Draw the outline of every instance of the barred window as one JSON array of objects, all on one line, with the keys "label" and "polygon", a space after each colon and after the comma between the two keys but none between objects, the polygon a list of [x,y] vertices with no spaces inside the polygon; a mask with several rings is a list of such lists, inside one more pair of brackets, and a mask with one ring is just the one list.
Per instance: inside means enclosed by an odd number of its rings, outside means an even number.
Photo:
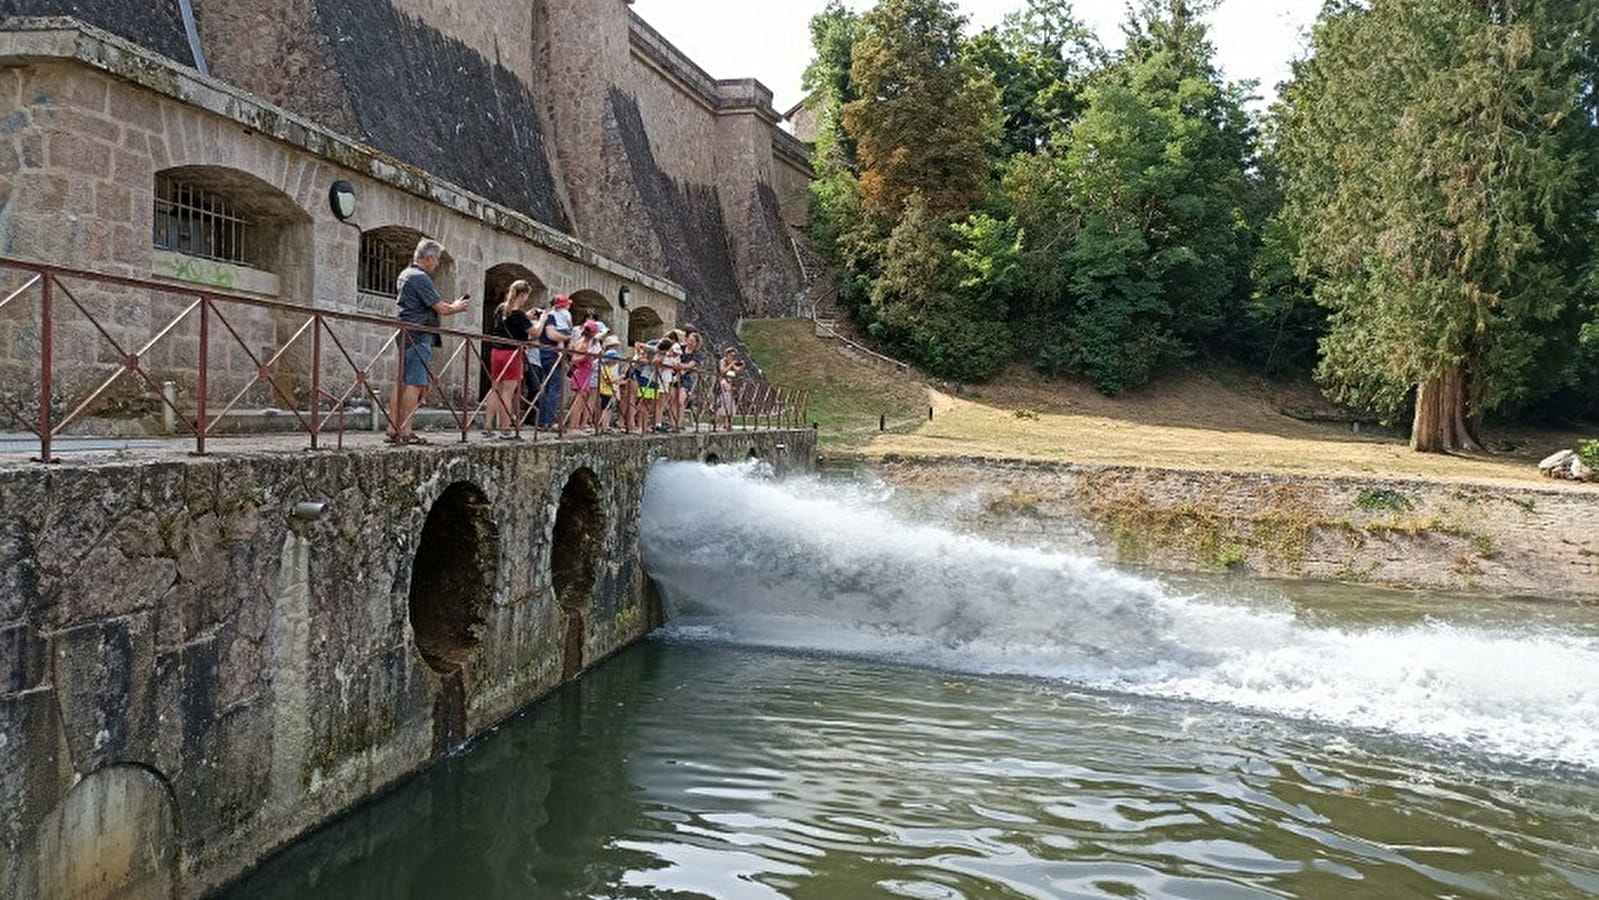
[{"label": "barred window", "polygon": [[395,292],[399,274],[410,264],[413,253],[421,235],[408,229],[382,228],[365,232],[361,235],[358,260],[358,291],[391,295]]},{"label": "barred window", "polygon": [[263,260],[263,241],[257,223],[245,217],[230,198],[189,181],[167,175],[157,175],[154,196],[153,244],[156,248],[223,262],[261,268]]}]

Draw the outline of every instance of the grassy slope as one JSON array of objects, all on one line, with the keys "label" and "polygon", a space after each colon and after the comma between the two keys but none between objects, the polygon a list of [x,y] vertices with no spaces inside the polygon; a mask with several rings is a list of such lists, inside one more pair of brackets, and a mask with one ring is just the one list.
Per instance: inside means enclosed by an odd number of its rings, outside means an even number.
[{"label": "grassy slope", "polygon": [[928,389],[921,382],[849,360],[837,352],[833,346],[816,337],[811,323],[788,320],[746,320],[741,337],[772,383],[788,388],[812,391],[808,417],[819,425],[819,439],[824,448],[859,448],[877,435],[881,415],[895,431],[905,431],[926,420],[928,408],[932,403]]},{"label": "grassy slope", "polygon": [[[1045,382],[1024,367],[1016,367],[993,382],[954,394],[844,357],[831,344],[816,337],[808,322],[746,321],[743,337],[773,383],[813,391],[810,417],[820,424],[823,450],[877,456],[890,453],[913,456],[957,455],[1218,470],[1328,474],[1482,482],[1538,482],[1597,492],[1599,488],[1542,480],[1533,464],[1544,455],[1596,434],[1518,430],[1490,435],[1496,440],[1514,442],[1515,452],[1451,457],[1414,453],[1400,439],[1352,432],[1348,426],[1305,423],[1278,413],[1279,408],[1314,406],[1314,390],[1281,388],[1248,376],[1187,373],[1173,376],[1132,395],[1110,399],[1075,381]],[[877,433],[878,415],[888,416],[890,432]],[[933,421],[926,421],[927,406],[935,408]]]}]

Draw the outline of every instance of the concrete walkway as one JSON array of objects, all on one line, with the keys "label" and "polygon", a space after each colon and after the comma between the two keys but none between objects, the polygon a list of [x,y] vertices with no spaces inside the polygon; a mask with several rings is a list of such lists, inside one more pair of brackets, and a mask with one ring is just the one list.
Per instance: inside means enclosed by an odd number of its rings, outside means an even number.
[{"label": "concrete walkway", "polygon": [[[168,438],[70,437],[57,438],[52,445],[56,465],[77,466],[130,461],[157,462],[193,458],[195,445],[193,436]],[[206,456],[225,459],[247,456],[311,453],[310,438],[305,432],[284,432],[272,434],[214,435],[207,438]],[[417,433],[429,442],[424,445],[387,446],[382,432],[348,431],[343,434],[342,450],[384,449],[394,452],[447,449],[462,446],[460,430],[423,429]],[[477,428],[470,431],[468,443],[510,447],[524,447],[554,443],[637,440],[642,436],[622,433],[598,435],[568,433],[560,436],[553,432],[524,429],[520,440],[485,439]],[[38,466],[39,444],[35,436],[27,432],[0,432],[0,468]],[[323,432],[316,453],[340,452],[340,436],[335,432]],[[685,428],[683,434],[711,434],[704,424],[699,429]],[[780,429],[735,426],[734,431],[751,432]]]}]

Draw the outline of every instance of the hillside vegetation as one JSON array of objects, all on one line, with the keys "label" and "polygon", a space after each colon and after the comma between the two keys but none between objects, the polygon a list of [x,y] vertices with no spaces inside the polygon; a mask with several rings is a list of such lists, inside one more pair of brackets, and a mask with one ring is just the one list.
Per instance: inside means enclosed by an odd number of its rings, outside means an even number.
[{"label": "hillside vegetation", "polygon": [[[747,321],[742,336],[772,383],[812,391],[811,419],[818,423],[823,454],[831,457],[960,456],[1178,468],[1483,482],[1540,480],[1534,463],[1552,450],[1574,446],[1582,435],[1568,431],[1510,430],[1492,434],[1493,453],[1437,455],[1411,453],[1401,437],[1352,430],[1352,425],[1306,422],[1281,412],[1314,405],[1318,393],[1309,385],[1285,386],[1237,373],[1187,371],[1166,375],[1142,390],[1114,398],[1103,396],[1084,380],[1045,380],[1023,365],[1008,369],[989,384],[960,390],[845,356],[836,344],[816,337],[811,323],[800,321]],[[878,432],[880,416],[886,419],[887,431]]]},{"label": "hillside vegetation", "polygon": [[1047,374],[1086,379],[1105,395],[1164,390],[1202,359],[1270,377],[1313,379],[1338,403],[1384,421],[1409,420],[1416,451],[1483,450],[1485,424],[1599,417],[1599,0],[1337,0],[1325,3],[1288,78],[1270,106],[1253,102],[1257,86],[1228,79],[1210,35],[1211,0],[1128,0],[1120,47],[1104,46],[1066,0],[1016,0],[1001,24],[973,33],[955,0],[831,1],[811,22],[815,55],[804,82],[816,124],[809,234],[831,268],[840,304],[877,343],[939,378],[984,383],[1019,361]]}]

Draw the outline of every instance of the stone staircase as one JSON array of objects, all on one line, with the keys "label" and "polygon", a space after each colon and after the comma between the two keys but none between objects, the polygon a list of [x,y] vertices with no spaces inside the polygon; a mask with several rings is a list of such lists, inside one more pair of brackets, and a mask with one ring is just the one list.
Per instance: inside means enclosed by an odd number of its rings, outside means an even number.
[{"label": "stone staircase", "polygon": [[812,320],[816,336],[825,340],[843,356],[861,364],[889,368],[898,373],[908,372],[911,368],[908,364],[881,354],[864,345],[864,336],[859,333],[847,312],[839,302],[839,290],[826,261],[803,236],[791,235],[794,252],[800,268],[804,286],[795,305],[801,317],[807,316]]}]

